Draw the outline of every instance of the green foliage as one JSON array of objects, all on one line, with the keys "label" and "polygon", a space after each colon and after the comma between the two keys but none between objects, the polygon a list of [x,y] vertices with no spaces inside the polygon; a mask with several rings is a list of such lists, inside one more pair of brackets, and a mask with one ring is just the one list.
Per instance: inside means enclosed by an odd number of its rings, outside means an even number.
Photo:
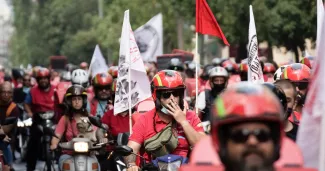
[{"label": "green foliage", "polygon": [[[90,62],[95,45],[99,44],[104,55],[111,62],[116,61],[119,51],[119,41],[123,19],[124,11],[130,8],[130,22],[133,30],[145,23],[152,17],[161,12],[163,16],[164,38],[164,52],[167,53],[178,46],[177,41],[177,23],[181,18],[183,21],[183,39],[184,47],[187,51],[193,48],[192,40],[194,33],[190,26],[195,24],[195,0],[167,0],[162,1],[154,0],[150,1],[146,0],[104,0],[103,11],[104,15],[103,19],[98,17],[98,0],[40,0],[36,1],[30,0],[12,0],[14,7],[14,20],[15,32],[10,42],[11,54],[11,60],[16,65],[29,63],[46,65],[49,61],[48,57],[54,55],[63,55],[67,56],[70,62],[77,64],[82,61]],[[316,32],[316,6],[314,1],[300,0],[245,0],[241,1],[235,0],[207,0],[230,44],[233,45],[240,45],[244,51],[248,40],[249,4],[253,5],[257,33],[259,42],[265,40],[274,45],[283,45],[290,49],[294,49],[298,46],[304,48],[304,38],[315,38]]]}]

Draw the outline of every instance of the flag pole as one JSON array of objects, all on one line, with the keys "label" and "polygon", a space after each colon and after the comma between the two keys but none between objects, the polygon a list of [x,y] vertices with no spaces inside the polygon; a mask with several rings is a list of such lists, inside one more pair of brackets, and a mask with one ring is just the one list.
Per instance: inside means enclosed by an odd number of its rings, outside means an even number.
[{"label": "flag pole", "polygon": [[196,104],[195,108],[197,116],[199,114],[198,111],[198,81],[199,77],[198,74],[199,76],[198,71],[198,66],[200,66],[200,58],[198,52],[198,32],[196,32],[196,36],[195,49],[196,53],[195,51],[195,57],[197,61],[196,62],[196,87],[195,86],[196,90]]},{"label": "flag pole", "polygon": [[129,79],[128,88],[128,104],[129,108],[128,106],[129,110],[129,122],[130,134],[132,134],[132,106],[131,101],[132,103],[131,98],[131,61],[130,59],[129,64],[128,71],[129,69],[128,76],[128,81]]}]

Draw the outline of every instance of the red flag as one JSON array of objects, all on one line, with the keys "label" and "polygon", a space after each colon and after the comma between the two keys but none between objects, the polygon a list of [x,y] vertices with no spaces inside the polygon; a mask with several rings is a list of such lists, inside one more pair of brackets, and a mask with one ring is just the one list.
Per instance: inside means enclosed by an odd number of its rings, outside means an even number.
[{"label": "red flag", "polygon": [[206,34],[218,37],[223,40],[224,44],[229,46],[229,44],[221,29],[216,20],[211,10],[206,1],[207,0],[196,0],[196,32],[198,32],[202,34]]}]

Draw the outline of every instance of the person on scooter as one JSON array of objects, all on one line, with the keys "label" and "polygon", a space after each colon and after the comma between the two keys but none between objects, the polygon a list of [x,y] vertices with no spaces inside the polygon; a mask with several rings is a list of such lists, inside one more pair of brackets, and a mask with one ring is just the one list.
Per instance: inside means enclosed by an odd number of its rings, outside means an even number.
[{"label": "person on scooter", "polygon": [[[133,132],[130,137],[127,145],[132,148],[134,153],[138,153],[141,147],[144,147],[145,151],[149,154],[149,158],[154,158],[164,156],[168,154],[172,154],[184,157],[186,158],[190,150],[190,147],[195,145],[205,134],[199,117],[192,111],[188,111],[184,106],[184,96],[185,86],[179,72],[170,70],[162,70],[155,75],[151,83],[152,95],[156,105],[156,109],[147,112],[140,116],[133,126]],[[128,171],[135,171],[140,168],[135,163],[136,159],[136,155],[130,155],[124,158],[127,165]],[[167,136],[170,137],[169,141],[161,144],[160,139]]]},{"label": "person on scooter", "polygon": [[107,110],[112,107],[111,104],[113,104],[112,97],[111,87],[113,82],[113,79],[111,75],[107,73],[99,73],[95,75],[95,76],[92,80],[92,84],[94,89],[95,95],[95,97],[91,100],[89,106],[87,108],[90,114],[94,116],[98,116],[102,117]]},{"label": "person on scooter", "polygon": [[0,134],[3,135],[5,134],[4,139],[0,140],[0,150],[3,152],[5,161],[6,168],[4,169],[9,169],[13,161],[12,151],[11,148],[10,144],[12,144],[12,140],[14,140],[14,136],[13,131],[16,126],[17,125],[11,125],[1,126],[4,120],[8,117],[17,117],[20,115],[20,111],[16,104],[12,101],[13,97],[13,90],[12,86],[10,82],[5,82],[0,85]]},{"label": "person on scooter", "polygon": [[50,83],[50,71],[46,68],[40,68],[36,73],[36,77],[38,85],[31,88],[30,93],[26,97],[24,106],[27,113],[29,117],[33,118],[33,123],[30,129],[30,138],[28,144],[28,149],[26,154],[28,157],[26,161],[27,163],[27,171],[31,171],[35,170],[37,159],[39,152],[41,141],[41,137],[42,133],[39,130],[37,126],[40,123],[41,119],[39,115],[40,113],[44,113],[50,111],[54,111],[55,109],[54,99],[55,89]]},{"label": "person on scooter", "polygon": [[214,99],[226,88],[228,84],[228,80],[229,76],[227,70],[222,67],[219,66],[212,68],[209,73],[209,81],[211,89],[212,90],[207,89],[199,94],[198,99],[198,105],[197,107],[202,111],[201,118],[202,121],[209,121],[211,116],[210,115],[210,107],[213,102]]},{"label": "person on scooter", "polygon": [[[87,104],[87,93],[83,87],[79,85],[71,85],[73,86],[69,87],[65,95],[64,103],[66,106],[66,110],[57,125],[55,132],[55,135],[59,138],[53,137],[52,139],[50,149],[53,150],[57,148],[59,143],[63,137],[65,141],[69,142],[79,134],[77,126],[78,121],[83,117],[87,117],[89,116],[88,112],[86,108]],[[71,153],[67,151],[63,151],[63,154],[60,156],[59,161],[59,167],[61,171],[62,169],[63,164],[62,162],[71,157]],[[101,142],[106,142],[108,141],[104,139],[104,134],[99,134],[103,131],[98,131],[97,135],[97,139]],[[97,160],[95,156],[92,157]]]},{"label": "person on scooter", "polygon": [[245,82],[230,87],[217,98],[212,108],[213,116],[211,119],[212,125],[212,143],[222,162],[226,171],[260,170],[269,171],[274,170],[273,165],[280,155],[280,145],[284,135],[283,132],[283,117],[281,117],[283,110],[279,101],[273,93],[265,87],[261,85]]}]

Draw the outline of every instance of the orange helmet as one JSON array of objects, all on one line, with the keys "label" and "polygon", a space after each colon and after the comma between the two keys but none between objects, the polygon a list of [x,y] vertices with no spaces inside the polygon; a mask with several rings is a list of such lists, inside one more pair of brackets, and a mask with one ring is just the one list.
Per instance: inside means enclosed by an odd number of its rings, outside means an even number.
[{"label": "orange helmet", "polygon": [[236,63],[228,59],[222,62],[222,67],[226,69],[227,71],[227,72],[231,73],[235,73],[238,69],[238,67]]},{"label": "orange helmet", "polygon": [[299,62],[306,65],[307,65],[311,70],[314,62],[314,57],[312,56],[309,56],[305,57]]},{"label": "orange helmet", "polygon": [[37,72],[36,73],[36,78],[45,77],[49,77],[50,79],[50,71],[46,68],[39,68]]},{"label": "orange helmet", "polygon": [[212,118],[211,122],[212,126],[211,134],[213,143],[217,150],[223,150],[224,148],[220,146],[224,145],[225,139],[226,130],[227,126],[239,123],[246,122],[261,122],[269,124],[275,127],[275,129],[270,129],[273,131],[278,131],[273,138],[275,138],[275,144],[281,144],[281,141],[284,136],[283,132],[283,126],[284,122],[283,117],[281,117],[283,113],[283,109],[279,101],[275,95],[271,91],[265,87],[261,85],[247,82],[242,82],[228,88],[222,93],[218,97],[212,107]]},{"label": "orange helmet", "polygon": [[264,62],[264,66],[263,73],[265,74],[269,73],[274,74],[276,70],[275,66],[271,63],[266,62],[265,64]]},{"label": "orange helmet", "polygon": [[106,86],[110,86],[113,82],[113,79],[111,75],[107,73],[98,73],[98,75],[97,73],[93,79],[92,78],[92,83],[94,87]]},{"label": "orange helmet", "polygon": [[308,82],[310,78],[311,72],[310,68],[307,65],[299,63],[295,63],[288,66],[284,69],[282,74],[281,75],[281,79],[288,79],[293,82]]},{"label": "orange helmet", "polygon": [[151,82],[151,86],[153,98],[155,101],[157,98],[157,91],[161,90],[165,90],[178,89],[183,90],[185,89],[185,85],[181,76],[179,72],[172,70],[163,70],[159,72],[154,76],[152,81]]},{"label": "orange helmet", "polygon": [[118,77],[118,66],[111,66],[108,71],[108,72],[114,79]]}]

